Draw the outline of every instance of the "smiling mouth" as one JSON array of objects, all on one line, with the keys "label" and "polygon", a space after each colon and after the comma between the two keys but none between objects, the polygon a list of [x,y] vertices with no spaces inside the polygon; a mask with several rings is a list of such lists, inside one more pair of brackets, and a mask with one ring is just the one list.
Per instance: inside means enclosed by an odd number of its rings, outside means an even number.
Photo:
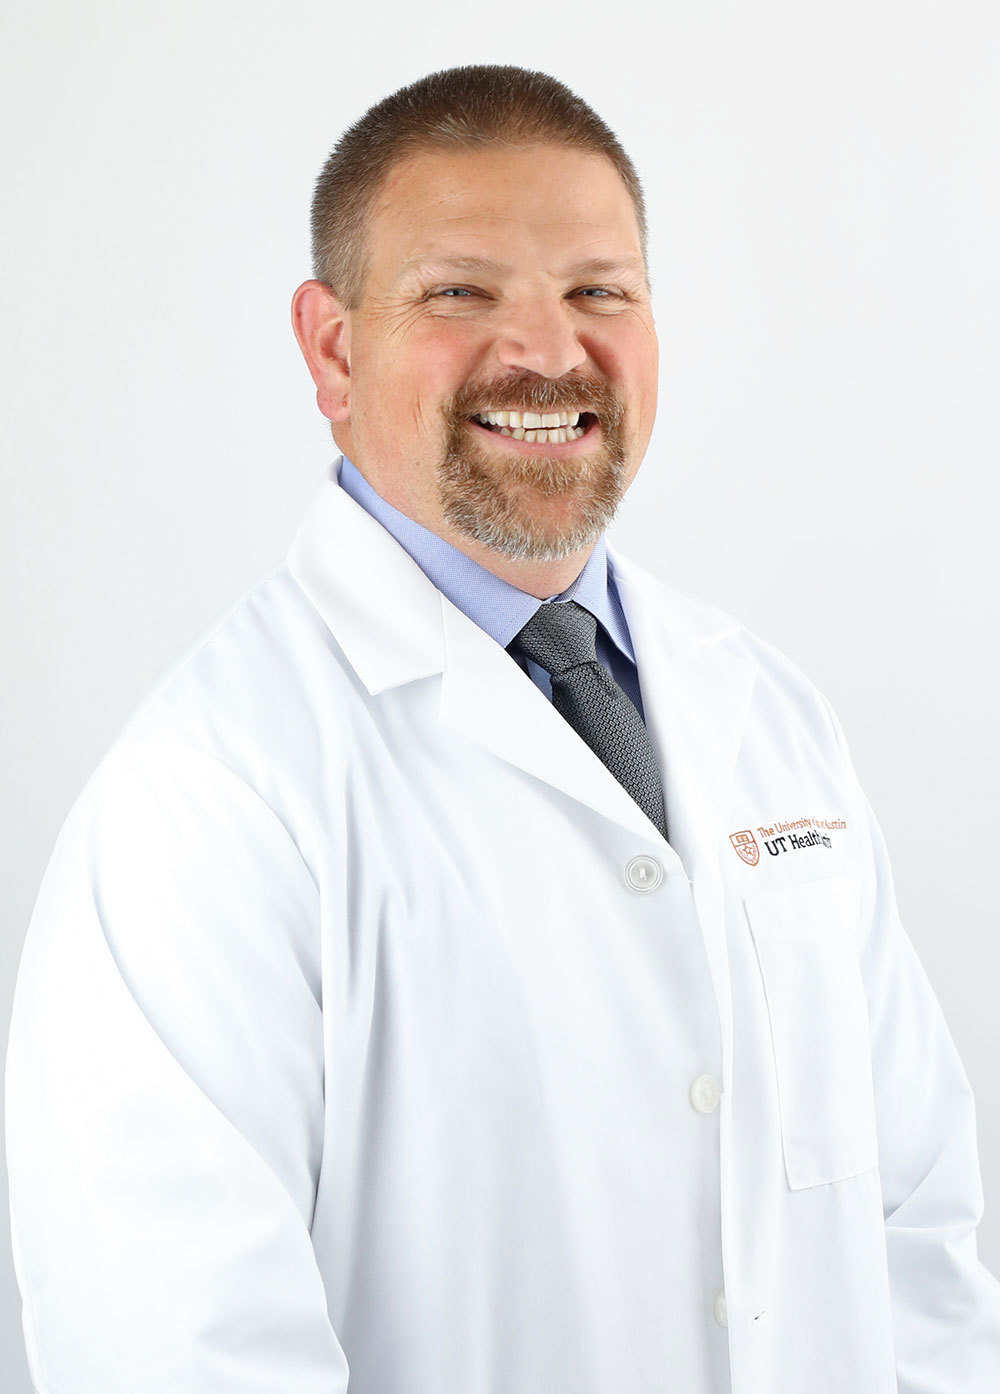
[{"label": "smiling mouth", "polygon": [[510,411],[488,411],[473,415],[469,419],[473,424],[497,434],[528,443],[560,444],[581,439],[598,419],[594,414],[587,412],[567,411],[542,413]]}]

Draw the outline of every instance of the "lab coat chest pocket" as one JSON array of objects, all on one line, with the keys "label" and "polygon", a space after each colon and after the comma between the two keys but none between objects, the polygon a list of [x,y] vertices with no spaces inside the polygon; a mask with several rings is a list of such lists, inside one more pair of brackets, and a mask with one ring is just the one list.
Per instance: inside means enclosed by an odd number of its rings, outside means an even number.
[{"label": "lab coat chest pocket", "polygon": [[770,1026],[787,1181],[793,1191],[833,1182],[866,1172],[878,1163],[867,1004],[857,954],[858,886],[852,877],[837,877],[751,896],[744,902],[759,965]]}]

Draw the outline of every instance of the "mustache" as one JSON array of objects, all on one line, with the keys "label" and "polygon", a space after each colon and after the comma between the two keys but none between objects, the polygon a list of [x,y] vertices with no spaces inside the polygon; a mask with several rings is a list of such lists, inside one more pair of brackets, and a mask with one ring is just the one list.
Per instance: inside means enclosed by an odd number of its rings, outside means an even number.
[{"label": "mustache", "polygon": [[490,382],[468,385],[455,394],[445,406],[445,415],[452,419],[463,419],[488,410],[504,410],[546,412],[557,408],[593,414],[606,424],[618,425],[624,414],[624,404],[608,384],[576,373],[568,373],[557,379],[542,378],[534,374],[527,373],[514,377],[507,377]]}]

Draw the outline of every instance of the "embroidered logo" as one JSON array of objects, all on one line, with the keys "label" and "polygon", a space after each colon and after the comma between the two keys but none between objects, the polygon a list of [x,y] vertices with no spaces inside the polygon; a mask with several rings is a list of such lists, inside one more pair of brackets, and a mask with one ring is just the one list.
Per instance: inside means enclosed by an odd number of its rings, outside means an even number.
[{"label": "embroidered logo", "polygon": [[[768,855],[775,858],[789,852],[817,848],[832,850],[835,845],[835,836],[848,829],[846,821],[840,818],[828,819],[802,817],[791,822],[777,821],[771,826],[757,825],[756,830]],[[757,866],[761,855],[760,847],[751,829],[730,834],[730,840],[737,853],[747,865]]]},{"label": "embroidered logo", "polygon": [[737,853],[746,864],[754,867],[759,862],[760,854],[759,847],[753,834],[750,830],[744,830],[730,835],[730,840]]}]

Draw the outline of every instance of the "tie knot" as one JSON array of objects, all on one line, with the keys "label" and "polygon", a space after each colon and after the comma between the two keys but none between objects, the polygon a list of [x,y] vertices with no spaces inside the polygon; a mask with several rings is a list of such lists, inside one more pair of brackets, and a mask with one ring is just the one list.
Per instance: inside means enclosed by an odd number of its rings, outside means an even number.
[{"label": "tie knot", "polygon": [[596,661],[596,618],[575,601],[541,604],[535,614],[515,637],[509,647],[518,649],[553,677],[579,664]]}]

